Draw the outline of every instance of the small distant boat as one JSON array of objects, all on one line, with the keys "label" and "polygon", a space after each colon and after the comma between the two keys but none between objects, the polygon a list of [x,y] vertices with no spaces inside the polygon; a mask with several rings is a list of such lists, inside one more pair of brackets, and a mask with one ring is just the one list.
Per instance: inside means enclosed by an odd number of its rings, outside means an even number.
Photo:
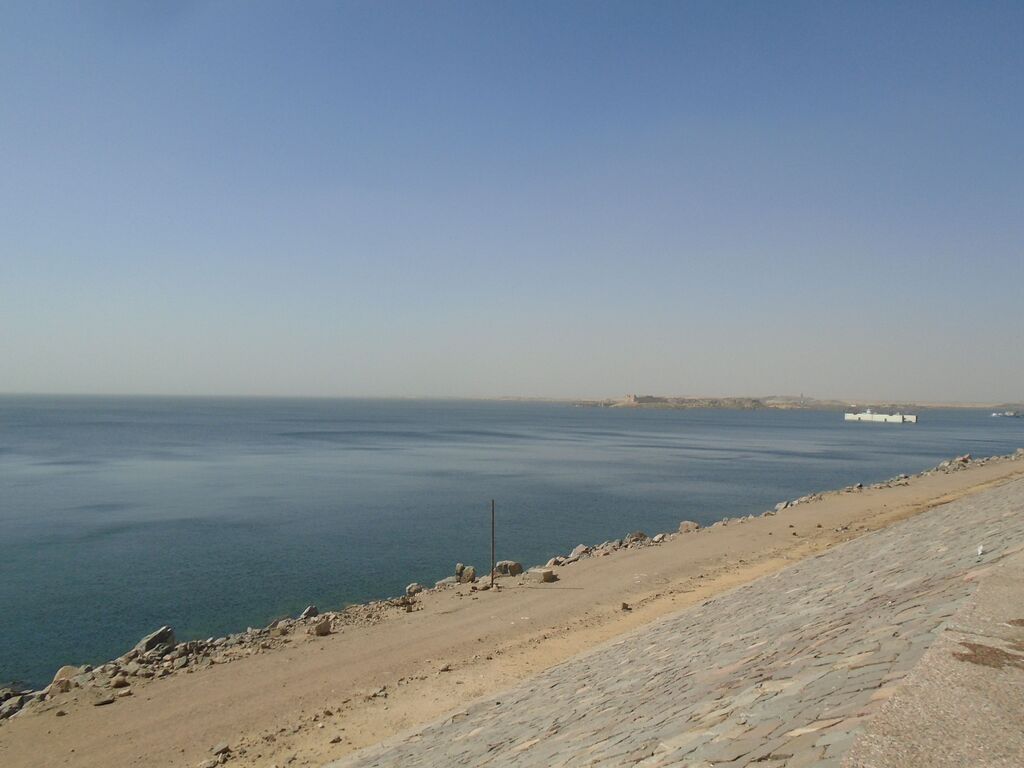
[{"label": "small distant boat", "polygon": [[1024,413],[1008,410],[1003,412],[992,412],[992,417],[1020,418],[1024,417]]},{"label": "small distant boat", "polygon": [[856,413],[845,412],[844,415],[844,421],[865,422],[896,423],[917,423],[917,415],[911,414],[893,413],[895,414],[875,413],[869,408],[862,412]]}]

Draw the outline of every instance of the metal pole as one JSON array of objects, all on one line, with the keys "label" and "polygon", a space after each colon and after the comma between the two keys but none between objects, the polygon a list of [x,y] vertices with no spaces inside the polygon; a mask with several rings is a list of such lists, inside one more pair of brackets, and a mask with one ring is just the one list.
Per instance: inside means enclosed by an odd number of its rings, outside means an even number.
[{"label": "metal pole", "polygon": [[491,576],[490,585],[493,589],[494,583],[494,573],[496,565],[495,558],[495,502],[492,498],[491,503]]}]

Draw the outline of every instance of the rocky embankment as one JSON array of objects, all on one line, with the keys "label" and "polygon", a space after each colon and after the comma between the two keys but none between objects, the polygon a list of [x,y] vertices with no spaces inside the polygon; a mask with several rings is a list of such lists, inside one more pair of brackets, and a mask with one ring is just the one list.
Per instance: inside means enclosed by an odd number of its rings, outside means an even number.
[{"label": "rocky embankment", "polygon": [[[395,614],[423,609],[420,599],[429,592],[450,589],[457,584],[470,584],[470,590],[490,589],[490,579],[482,579],[474,566],[458,563],[452,575],[437,582],[430,588],[412,582],[401,597],[350,606],[340,611],[322,612],[310,605],[297,617],[281,617],[263,628],[252,628],[227,636],[179,642],[172,628],[165,625],[145,637],[123,655],[99,666],[66,666],[57,671],[51,684],[40,690],[21,690],[14,687],[0,688],[0,724],[7,718],[18,717],[38,709],[56,710],[58,716],[62,715],[61,704],[69,697],[83,698],[96,706],[106,706],[133,695],[134,688],[171,675],[191,674],[217,664],[222,664],[285,646],[299,635],[324,636],[343,630],[345,626],[375,624]],[[702,527],[695,521],[682,521],[677,530],[649,536],[641,530],[597,545],[580,544],[566,555],[553,557],[544,565],[525,570],[518,561],[501,560],[495,568],[494,578],[548,582],[557,580],[557,571],[587,558],[606,557],[623,550],[657,546],[678,536],[698,535]],[[783,515],[786,510],[834,496],[909,484],[914,477],[956,472],[993,462],[1024,461],[1024,448],[1011,455],[977,459],[965,454],[912,476],[902,474],[867,487],[860,483],[840,489],[779,502],[759,516]],[[750,515],[716,521],[710,528],[746,523],[758,516]],[[227,762],[231,749],[215,754],[215,763]]]}]

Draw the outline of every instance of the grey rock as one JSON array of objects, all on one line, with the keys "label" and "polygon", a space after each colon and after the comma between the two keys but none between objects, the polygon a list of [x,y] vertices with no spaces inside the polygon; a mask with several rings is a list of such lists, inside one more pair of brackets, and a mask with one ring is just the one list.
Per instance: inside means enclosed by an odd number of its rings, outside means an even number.
[{"label": "grey rock", "polygon": [[476,570],[474,566],[464,566],[458,577],[458,581],[461,583],[471,583],[476,581]]},{"label": "grey rock", "polygon": [[141,639],[133,649],[139,653],[148,653],[164,648],[171,649],[175,644],[175,636],[172,627],[165,625]]},{"label": "grey rock", "polygon": [[299,617],[300,620],[303,620],[315,617],[319,615],[318,608],[314,605],[308,605],[302,612]]},{"label": "grey rock", "polygon": [[0,705],[0,720],[9,718],[21,709],[25,702],[25,695],[16,695],[9,698]]},{"label": "grey rock", "polygon": [[678,532],[681,533],[690,533],[698,531],[700,529],[700,525],[696,522],[688,520],[680,522]]}]

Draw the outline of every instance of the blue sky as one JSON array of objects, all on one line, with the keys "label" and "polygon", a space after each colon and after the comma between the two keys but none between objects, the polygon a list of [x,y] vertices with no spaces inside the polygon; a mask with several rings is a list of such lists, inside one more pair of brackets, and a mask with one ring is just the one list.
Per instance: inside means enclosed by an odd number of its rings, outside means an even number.
[{"label": "blue sky", "polygon": [[432,396],[800,393],[868,399],[1024,400],[1024,8],[1020,3],[395,3],[127,2],[5,3],[0,16],[0,391]]}]

